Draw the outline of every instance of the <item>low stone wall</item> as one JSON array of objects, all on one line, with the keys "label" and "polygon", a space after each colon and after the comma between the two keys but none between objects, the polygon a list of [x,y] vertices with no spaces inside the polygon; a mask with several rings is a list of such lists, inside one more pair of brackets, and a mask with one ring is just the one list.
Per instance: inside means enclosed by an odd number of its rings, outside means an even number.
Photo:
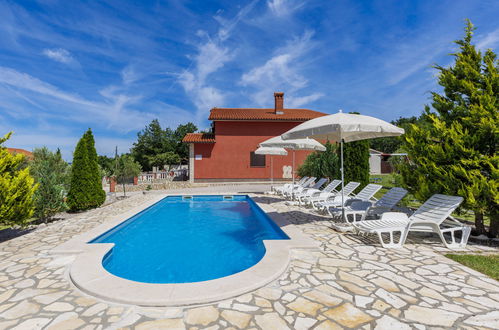
[{"label": "low stone wall", "polygon": [[[161,190],[180,189],[193,187],[191,183],[187,181],[170,181],[168,182],[156,183],[152,183],[148,184],[146,183],[135,185],[125,185],[126,192],[143,191],[147,190],[148,186],[150,186],[150,190]],[[116,187],[116,192],[123,192],[123,185],[117,184]]]}]

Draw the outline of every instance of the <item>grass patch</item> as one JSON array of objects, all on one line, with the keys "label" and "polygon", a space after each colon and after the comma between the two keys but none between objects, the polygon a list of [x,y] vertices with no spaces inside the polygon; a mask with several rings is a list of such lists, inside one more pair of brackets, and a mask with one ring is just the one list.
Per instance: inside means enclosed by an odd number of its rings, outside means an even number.
[{"label": "grass patch", "polygon": [[450,254],[446,254],[445,256],[470,268],[487,275],[496,280],[499,280],[499,255],[468,255]]}]

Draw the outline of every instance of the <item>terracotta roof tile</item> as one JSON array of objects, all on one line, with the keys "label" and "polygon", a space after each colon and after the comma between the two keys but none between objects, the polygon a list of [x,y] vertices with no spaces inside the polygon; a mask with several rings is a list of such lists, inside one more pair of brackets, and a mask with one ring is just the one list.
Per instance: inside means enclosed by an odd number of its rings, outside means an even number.
[{"label": "terracotta roof tile", "polygon": [[14,148],[7,148],[8,152],[12,154],[22,154],[28,157],[29,158],[33,158],[33,153],[24,149]]},{"label": "terracotta roof tile", "polygon": [[307,109],[281,109],[282,114],[276,114],[273,108],[264,109],[246,108],[213,108],[210,113],[209,120],[234,120],[263,121],[304,121],[323,116],[328,114]]},{"label": "terracotta roof tile", "polygon": [[186,143],[216,143],[215,138],[213,134],[203,133],[188,133],[183,139],[182,141]]}]

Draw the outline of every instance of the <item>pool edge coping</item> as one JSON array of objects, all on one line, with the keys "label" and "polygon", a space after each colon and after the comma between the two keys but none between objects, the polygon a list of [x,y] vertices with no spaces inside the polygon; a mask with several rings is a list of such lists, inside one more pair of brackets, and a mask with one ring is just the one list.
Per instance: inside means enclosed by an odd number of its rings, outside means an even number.
[{"label": "pool edge coping", "polygon": [[[273,281],[282,275],[288,267],[290,261],[292,249],[319,249],[319,243],[309,237],[285,218],[270,205],[257,202],[253,197],[259,197],[253,193],[237,193],[187,194],[159,194],[154,198],[110,219],[90,230],[74,237],[51,250],[50,254],[66,254],[77,255],[69,270],[69,277],[72,283],[83,292],[107,301],[142,306],[177,306],[209,303],[235,297],[257,289]],[[109,273],[102,265],[102,259],[114,245],[113,243],[100,243],[88,244],[87,242],[126,221],[131,217],[155,204],[167,196],[194,195],[248,195],[263,211],[290,239],[286,240],[263,240],[267,252],[258,263],[247,269],[238,273],[220,278],[201,282],[168,284],[146,283],[128,280]]]}]

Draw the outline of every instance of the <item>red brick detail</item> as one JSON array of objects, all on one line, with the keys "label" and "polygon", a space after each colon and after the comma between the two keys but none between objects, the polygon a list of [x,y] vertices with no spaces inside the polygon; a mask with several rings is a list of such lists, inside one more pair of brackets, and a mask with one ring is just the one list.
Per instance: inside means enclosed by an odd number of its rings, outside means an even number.
[{"label": "red brick detail", "polygon": [[284,107],[284,93],[280,92],[276,92],[274,93],[275,105],[275,112],[282,111]]}]

